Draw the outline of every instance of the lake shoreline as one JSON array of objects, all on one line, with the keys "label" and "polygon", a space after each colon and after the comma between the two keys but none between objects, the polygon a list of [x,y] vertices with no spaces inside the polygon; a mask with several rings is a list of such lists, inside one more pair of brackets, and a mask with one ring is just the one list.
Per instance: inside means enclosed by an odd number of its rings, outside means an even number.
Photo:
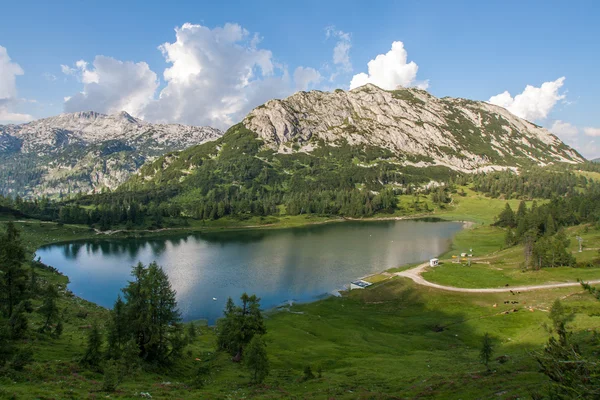
[{"label": "lake shoreline", "polygon": [[[40,249],[48,249],[48,246],[59,246],[69,244],[75,244],[85,242],[92,244],[98,243],[101,247],[103,242],[109,243],[115,241],[115,243],[128,239],[134,241],[131,243],[140,243],[136,246],[148,246],[144,243],[149,240],[151,244],[153,239],[159,240],[163,237],[170,238],[174,240],[187,242],[188,233],[190,235],[201,233],[197,237],[199,241],[207,240],[202,234],[205,233],[215,233],[218,235],[221,231],[228,234],[223,238],[229,238],[228,233],[237,231],[250,233],[251,231],[259,232],[264,229],[246,229],[228,230],[223,230],[189,231],[175,230],[161,231],[160,235],[144,236],[133,236],[124,237],[120,234],[104,236],[81,237],[77,239],[44,244],[37,248],[36,258],[41,255],[41,260],[44,264],[59,267],[58,269],[64,276],[69,277],[76,286],[69,285],[71,290],[75,292],[78,296],[107,308],[110,308],[110,302],[96,296],[86,296],[82,288],[85,288],[86,283],[78,278],[77,266],[73,267],[72,262],[63,265],[60,259],[49,259],[45,257],[43,252],[39,252]],[[393,254],[396,254],[396,261],[400,261],[399,263],[391,262],[384,262],[383,265],[379,262],[368,262],[372,259],[361,260],[360,257],[356,263],[352,261],[346,266],[346,261],[341,261],[337,264],[332,264],[328,261],[323,261],[326,265],[330,265],[326,269],[333,279],[330,286],[326,285],[327,281],[321,281],[326,284],[317,285],[315,288],[319,288],[323,292],[315,293],[313,297],[304,296],[296,297],[299,300],[294,300],[294,304],[299,303],[311,303],[328,297],[333,295],[338,296],[333,292],[343,292],[348,289],[350,282],[366,276],[381,274],[382,270],[404,266],[422,260],[419,258],[419,252],[409,251],[402,249],[397,249],[392,243]],[[403,228],[404,224],[398,226],[393,222],[407,220],[412,222],[407,226],[412,226],[418,219],[422,219],[422,216],[410,216],[410,218],[400,217],[394,217],[362,219],[342,219],[332,221],[334,222],[355,222],[348,228],[335,228],[332,233],[328,228],[324,231],[320,229],[316,231],[328,237],[337,238],[339,234],[334,232],[358,232],[356,233],[351,233],[349,237],[353,237],[355,241],[361,241],[360,236],[362,231],[368,230],[364,232],[370,233],[370,228],[366,224],[363,229],[361,222],[375,224],[377,227],[379,222],[392,221],[392,225],[384,225],[377,229],[380,233],[376,235],[373,231],[373,240],[377,240],[373,244],[378,243],[378,246],[383,246],[387,248],[391,245],[386,243],[388,237],[393,243],[396,238],[397,232],[403,231],[405,233],[398,237],[413,237],[412,228]],[[438,218],[433,219],[429,218],[427,222],[432,222],[431,226],[423,232],[430,232],[422,234],[427,235],[420,239],[409,239],[412,240],[421,240],[425,245],[424,249],[429,248],[427,251],[427,257],[438,255],[432,253],[438,251],[441,253],[445,251],[450,247],[456,233],[466,228],[469,224],[464,222],[450,221]],[[450,236],[446,236],[447,241],[443,248],[431,247],[427,244],[429,240],[425,239],[432,235],[436,238],[438,234],[432,234],[439,229],[430,227],[437,225],[433,222],[449,223],[454,222],[454,232]],[[285,306],[289,299],[294,299],[294,297],[286,297],[280,296],[280,301],[274,302],[272,296],[261,293],[258,291],[259,295],[266,297],[265,310],[272,311]],[[205,316],[192,313],[191,315],[186,316],[186,320],[192,320],[207,319],[210,323],[215,321],[215,314],[214,310]],[[282,232],[286,230],[286,235],[281,236],[276,232],[272,232],[266,236],[268,237],[280,239],[285,241],[286,236],[290,235],[294,236],[293,229],[283,229]],[[183,309],[188,309],[189,300],[181,298]],[[258,289],[242,285],[240,290],[244,290],[253,291]],[[302,227],[293,227],[296,228],[306,228],[311,225],[324,225],[320,220],[320,223],[314,224],[308,224]],[[288,285],[282,286],[285,294],[285,288],[290,288],[293,294],[293,286]],[[335,251],[327,257],[339,258]],[[221,294],[218,298],[229,296],[233,294],[225,292],[225,294]],[[177,266],[167,263],[166,266],[176,270]],[[327,248],[318,251],[319,254],[328,252]],[[297,277],[294,284],[295,286],[299,282],[305,282],[304,280],[298,281]],[[356,260],[350,253],[346,258],[350,257],[351,260]],[[146,263],[150,260],[142,258],[140,261]],[[243,267],[244,270],[253,271],[253,269],[245,269],[249,267]],[[75,275],[71,277],[72,271],[76,271]],[[211,234],[208,240],[214,240]],[[257,233],[261,238],[266,232],[263,234]],[[282,270],[289,267],[280,266]],[[245,238],[246,234],[240,233]],[[255,237],[251,233],[250,237]],[[336,271],[341,271],[341,275]],[[391,228],[382,228],[387,226]],[[386,253],[377,253],[381,255]],[[308,294],[312,296],[309,290]],[[220,240],[228,240],[226,239],[217,239]],[[141,242],[137,242],[138,238]],[[340,266],[343,269],[339,270]],[[361,268],[364,272],[360,271]]]},{"label": "lake shoreline", "polygon": [[[463,223],[465,227],[477,225],[477,222],[461,219],[445,218],[443,214],[426,213],[424,214],[418,214],[402,216],[387,216],[362,218],[342,217],[332,218],[320,221],[309,221],[293,225],[286,225],[282,220],[271,224],[237,225],[233,225],[201,227],[174,227],[154,229],[132,230],[127,230],[123,229],[102,231],[82,225],[68,224],[63,224],[62,227],[74,227],[78,229],[85,229],[87,234],[84,234],[76,240],[69,239],[39,243],[36,247],[36,250],[42,247],[50,245],[57,245],[87,240],[106,239],[140,239],[159,238],[178,235],[243,231],[278,230],[282,230],[307,227],[311,226],[349,222],[366,222],[416,220],[433,218],[441,222],[458,222]],[[14,223],[27,223],[32,224],[37,223],[62,225],[58,223],[50,221],[27,220],[15,220]]]}]

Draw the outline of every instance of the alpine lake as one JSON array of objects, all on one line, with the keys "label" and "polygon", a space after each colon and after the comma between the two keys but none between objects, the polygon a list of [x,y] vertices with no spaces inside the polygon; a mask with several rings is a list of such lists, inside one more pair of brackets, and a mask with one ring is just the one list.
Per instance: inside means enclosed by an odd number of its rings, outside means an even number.
[{"label": "alpine lake", "polygon": [[229,231],[138,239],[117,239],[105,238],[50,245],[39,248],[36,254],[43,263],[55,267],[70,278],[69,289],[80,297],[108,308],[112,306],[121,290],[131,278],[131,267],[139,262],[147,264],[155,261],[163,267],[177,293],[178,304],[184,320],[206,319],[211,325],[221,316],[228,297],[238,300],[243,292],[260,296],[262,309],[267,309],[295,302],[309,302],[334,294],[358,278],[392,268],[429,259],[447,251],[455,234],[463,228],[460,222],[418,220],[389,220],[385,221],[354,221],[305,226],[300,228]]}]

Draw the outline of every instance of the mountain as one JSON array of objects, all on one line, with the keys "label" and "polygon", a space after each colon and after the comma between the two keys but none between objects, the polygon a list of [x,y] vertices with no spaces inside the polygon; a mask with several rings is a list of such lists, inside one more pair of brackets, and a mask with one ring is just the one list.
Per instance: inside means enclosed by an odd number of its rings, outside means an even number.
[{"label": "mountain", "polygon": [[596,159],[591,160],[591,162],[600,163],[600,158],[596,158]]},{"label": "mountain", "polygon": [[175,153],[169,153],[146,165],[117,191],[122,194],[143,193],[139,201],[155,198],[156,203],[166,201],[186,215],[204,218],[216,218],[226,215],[266,215],[282,211],[288,214],[307,212],[356,216],[371,215],[379,210],[390,209],[393,193],[410,192],[416,187],[435,187],[440,182],[455,178],[462,173],[531,167],[535,165],[582,163],[585,159],[548,131],[513,115],[504,109],[484,102],[447,98],[439,99],[422,90],[415,89],[383,90],[371,84],[349,91],[320,92],[299,92],[283,100],[272,100],[250,112],[241,123],[232,127],[219,139]]},{"label": "mountain", "polygon": [[318,141],[333,144],[342,138],[352,145],[368,145],[390,150],[404,165],[411,165],[410,158],[417,158],[421,165],[439,165],[465,172],[531,164],[544,164],[560,162],[574,163],[584,161],[582,157],[545,129],[515,116],[503,108],[488,103],[452,98],[438,99],[425,91],[413,88],[405,88],[393,91],[386,91],[370,84],[350,91],[337,90],[333,92],[299,92],[284,100],[272,100],[252,111],[243,121],[245,127],[258,134],[268,147],[282,153],[288,153],[293,150],[310,152]]},{"label": "mountain", "polygon": [[149,123],[133,117],[125,112],[109,115],[92,112],[78,112],[64,114],[19,125],[0,125],[0,194],[15,193],[21,195],[54,195],[79,192],[90,192],[104,187],[114,188],[126,180],[146,162],[170,151],[179,150],[221,137],[222,132],[213,128]]}]

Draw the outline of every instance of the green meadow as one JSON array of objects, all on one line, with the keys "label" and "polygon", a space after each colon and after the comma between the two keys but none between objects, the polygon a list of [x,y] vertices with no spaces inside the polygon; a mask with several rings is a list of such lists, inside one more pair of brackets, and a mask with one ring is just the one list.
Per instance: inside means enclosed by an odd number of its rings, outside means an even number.
[{"label": "green meadow", "polygon": [[[22,372],[0,378],[0,398],[27,399],[94,399],[105,398],[140,399],[147,393],[154,399],[381,399],[416,398],[473,399],[516,399],[544,393],[550,382],[540,371],[531,353],[542,349],[548,338],[548,312],[554,300],[559,299],[575,316],[569,327],[585,347],[597,340],[594,332],[600,325],[600,303],[579,286],[511,294],[455,293],[419,286],[410,280],[390,274],[413,266],[399,267],[368,278],[374,284],[365,290],[355,290],[309,304],[299,304],[266,312],[267,343],[271,372],[263,384],[251,385],[248,371],[240,364],[232,362],[227,354],[216,352],[216,330],[199,321],[201,334],[186,348],[184,357],[168,368],[145,368],[124,379],[113,394],[102,392],[103,374],[82,367],[78,362],[84,352],[87,333],[91,324],[96,321],[105,335],[109,311],[72,295],[66,290],[69,278],[47,270],[38,271],[42,280],[60,284],[64,332],[58,340],[39,334],[22,344],[33,349],[35,361]],[[464,288],[510,286],[595,279],[600,279],[600,268],[562,268],[522,271],[522,247],[504,248],[504,230],[490,226],[506,201],[487,198],[468,190],[466,197],[454,196],[453,204],[444,209],[436,208],[432,215],[446,219],[472,221],[470,227],[457,234],[449,251],[441,257],[443,264],[426,272],[423,277],[433,282]],[[32,221],[17,224],[30,251],[43,244],[96,236],[95,232],[86,227]],[[571,248],[578,260],[592,259],[600,246],[600,232],[597,228],[581,226],[569,229]],[[485,332],[493,335],[494,353],[489,372],[479,361],[480,343]],[[323,221],[327,218],[278,217],[269,227],[283,227]],[[470,267],[451,263],[451,255],[472,249],[477,260]],[[185,229],[238,229],[261,221],[246,221],[244,226],[229,224],[224,220],[214,224],[189,227]],[[32,313],[30,324],[33,331],[42,324],[40,317]],[[584,237],[584,252],[578,253],[574,236]],[[303,372],[308,365],[315,374],[314,379],[303,379]],[[206,366],[210,372],[201,376],[197,373]]]}]

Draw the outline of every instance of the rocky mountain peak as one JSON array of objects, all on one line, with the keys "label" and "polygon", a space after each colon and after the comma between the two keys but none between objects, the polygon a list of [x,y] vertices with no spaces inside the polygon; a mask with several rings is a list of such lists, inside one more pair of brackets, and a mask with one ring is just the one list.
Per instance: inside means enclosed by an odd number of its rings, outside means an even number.
[{"label": "rocky mountain peak", "polygon": [[[23,195],[34,194],[52,194],[71,191],[88,191],[103,186],[114,188],[136,172],[143,162],[171,151],[178,150],[219,138],[223,133],[216,128],[187,126],[176,124],[152,124],[136,118],[124,111],[108,115],[92,111],[63,114],[30,122],[25,124],[0,126],[0,165],[0,178],[6,176],[5,183],[0,182],[0,193],[16,192]],[[21,179],[13,179],[23,173],[28,174]]]},{"label": "rocky mountain peak", "polygon": [[392,91],[384,90],[371,83],[349,91],[338,89],[332,92],[313,91],[297,93],[283,100],[272,100],[254,109],[242,122],[247,128],[257,133],[267,146],[281,153],[296,151],[310,152],[321,142],[334,144],[344,141],[352,145],[382,147],[397,155],[422,160],[419,165],[440,165],[467,172],[484,169],[514,167],[533,163],[542,165],[559,162],[575,163],[584,161],[578,153],[564,144],[547,130],[515,116],[503,108],[483,102],[451,98],[439,99],[424,90],[413,88],[400,88]]}]

